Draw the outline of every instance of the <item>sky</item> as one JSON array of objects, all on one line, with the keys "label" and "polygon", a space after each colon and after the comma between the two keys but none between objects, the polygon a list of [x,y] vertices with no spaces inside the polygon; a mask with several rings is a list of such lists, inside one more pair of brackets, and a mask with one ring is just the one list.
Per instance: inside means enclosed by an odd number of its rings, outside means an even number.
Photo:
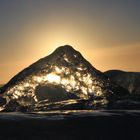
[{"label": "sky", "polygon": [[0,0],[0,83],[4,83],[8,82],[11,78],[23,69],[39,59],[46,56],[55,50],[59,46],[67,44],[72,45],[76,50],[80,51],[85,58],[96,68],[103,72],[107,70],[114,69],[119,69],[127,71],[140,71],[140,4],[140,0]]}]

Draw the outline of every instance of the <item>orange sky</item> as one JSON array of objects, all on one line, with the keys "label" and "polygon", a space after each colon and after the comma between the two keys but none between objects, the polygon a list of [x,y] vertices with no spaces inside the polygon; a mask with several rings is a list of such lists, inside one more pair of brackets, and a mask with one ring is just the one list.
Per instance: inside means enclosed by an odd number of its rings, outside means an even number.
[{"label": "orange sky", "polygon": [[0,3],[0,72],[0,83],[5,83],[9,81],[12,77],[23,69],[39,59],[46,56],[55,50],[58,46],[68,44],[73,46],[76,50],[80,51],[87,60],[92,63],[94,67],[102,71],[105,71],[111,69],[119,69],[129,71],[140,71],[140,62],[139,64],[140,56],[140,2],[133,0],[135,1],[122,2],[121,0],[117,0],[113,2],[110,0],[101,0],[100,2],[96,0],[79,1],[75,0],[67,1],[69,0],[58,0],[48,0],[46,1],[42,0],[38,1],[34,0],[20,2],[15,0],[14,2],[7,2],[2,0]]}]

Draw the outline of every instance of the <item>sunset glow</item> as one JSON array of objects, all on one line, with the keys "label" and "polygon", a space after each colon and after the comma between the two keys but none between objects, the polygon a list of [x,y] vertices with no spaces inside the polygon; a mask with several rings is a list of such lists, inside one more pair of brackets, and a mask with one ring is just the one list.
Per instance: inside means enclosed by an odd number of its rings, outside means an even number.
[{"label": "sunset glow", "polygon": [[48,55],[56,49],[57,47],[68,44],[72,46],[77,50],[81,52],[82,54],[93,66],[102,71],[105,71],[111,69],[119,69],[127,71],[140,71],[139,61],[140,59],[140,26],[139,22],[140,16],[140,9],[139,11],[140,1],[130,1],[125,3],[120,0],[115,1],[115,2],[107,0],[108,2],[103,1],[91,0],[83,1],[85,0],[78,1],[72,0],[70,1],[66,0],[65,2],[62,0],[45,1],[41,0],[40,1],[32,0],[30,2],[24,1],[25,2],[0,1],[0,19],[1,17],[0,30],[1,31],[0,38],[0,83],[4,83],[8,82],[11,78],[23,69],[39,59]]}]

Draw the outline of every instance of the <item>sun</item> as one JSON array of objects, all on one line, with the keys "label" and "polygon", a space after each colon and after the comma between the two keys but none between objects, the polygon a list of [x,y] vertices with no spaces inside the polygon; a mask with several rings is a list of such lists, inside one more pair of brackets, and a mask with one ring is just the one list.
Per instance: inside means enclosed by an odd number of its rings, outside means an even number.
[{"label": "sun", "polygon": [[59,76],[54,73],[52,73],[48,74],[46,77],[45,75],[45,79],[43,80],[48,81],[51,83],[55,83],[59,84],[61,80],[60,76]]}]

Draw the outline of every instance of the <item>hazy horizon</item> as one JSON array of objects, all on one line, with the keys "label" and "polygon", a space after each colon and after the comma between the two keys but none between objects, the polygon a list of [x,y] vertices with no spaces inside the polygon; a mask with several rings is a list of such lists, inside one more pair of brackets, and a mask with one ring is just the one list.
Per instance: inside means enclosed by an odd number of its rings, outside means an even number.
[{"label": "hazy horizon", "polygon": [[39,59],[48,55],[52,52],[58,47],[62,45],[68,44],[72,46],[82,54],[93,66],[101,71],[104,71],[112,69],[117,69],[127,71],[132,71],[139,72],[140,70],[140,19],[140,1],[134,0],[133,1],[129,0],[125,1],[121,0],[74,0],[27,0],[1,0],[0,3],[0,54],[0,84],[7,83],[12,77],[25,68]]}]

